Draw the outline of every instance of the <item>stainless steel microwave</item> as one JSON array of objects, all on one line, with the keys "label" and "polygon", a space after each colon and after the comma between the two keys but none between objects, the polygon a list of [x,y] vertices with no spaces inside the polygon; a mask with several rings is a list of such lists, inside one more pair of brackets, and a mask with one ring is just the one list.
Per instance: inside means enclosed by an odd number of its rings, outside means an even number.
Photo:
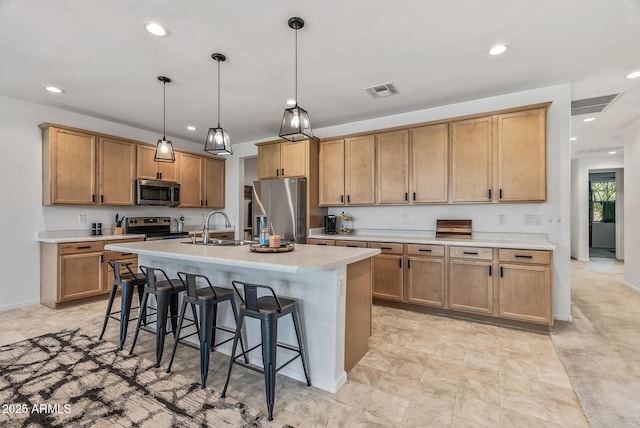
[{"label": "stainless steel microwave", "polygon": [[180,203],[180,184],[168,181],[150,180],[136,180],[136,205],[151,205],[174,206],[178,206]]}]

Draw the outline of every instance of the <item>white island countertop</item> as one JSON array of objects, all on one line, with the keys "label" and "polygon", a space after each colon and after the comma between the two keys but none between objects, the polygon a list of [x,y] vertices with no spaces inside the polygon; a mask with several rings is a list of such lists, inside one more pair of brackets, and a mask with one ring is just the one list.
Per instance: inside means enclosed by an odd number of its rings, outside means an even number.
[{"label": "white island countertop", "polygon": [[337,247],[326,247],[313,245],[297,244],[294,251],[282,253],[257,253],[250,251],[249,245],[237,246],[212,246],[197,244],[191,244],[191,240],[167,240],[126,243],[110,243],[104,249],[135,253],[141,256],[158,257],[170,259],[218,264],[237,267],[292,273],[327,271],[345,266],[374,256],[381,252],[377,249]]}]

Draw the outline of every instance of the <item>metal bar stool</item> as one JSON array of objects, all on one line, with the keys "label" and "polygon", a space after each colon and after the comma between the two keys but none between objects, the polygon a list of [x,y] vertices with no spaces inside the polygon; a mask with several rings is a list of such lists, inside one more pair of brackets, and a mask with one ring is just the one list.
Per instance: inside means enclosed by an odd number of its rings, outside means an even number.
[{"label": "metal bar stool", "polygon": [[[114,272],[114,277],[101,333],[98,339],[102,340],[109,318],[114,319],[120,323],[119,349],[122,350],[126,337],[129,322],[138,318],[128,318],[132,309],[137,309],[141,306],[146,278],[143,273],[134,273],[130,267],[131,262],[108,261]],[[112,311],[113,304],[118,288],[122,286],[121,307],[119,311]],[[133,288],[137,287],[139,307],[132,307]],[[144,318],[144,309],[139,317]],[[125,268],[126,272],[122,272]]]},{"label": "metal bar stool", "polygon": [[[234,334],[235,329],[217,325],[217,303],[229,302],[237,325],[238,316],[233,289],[213,286],[208,278],[204,275],[182,272],[178,272],[178,276],[186,288],[187,292],[182,304],[177,330],[177,338],[174,343],[173,349],[167,372],[170,372],[175,355],[178,342],[183,339],[198,333],[200,344],[200,364],[202,388],[206,388],[210,357],[210,353],[218,346],[233,340],[233,336],[216,344],[216,329]],[[191,305],[192,311],[196,326],[198,326],[198,317],[194,306],[198,306],[200,315],[199,328],[196,332],[182,337],[180,335],[187,305]],[[196,278],[203,278],[209,287],[197,288]],[[243,353],[245,348],[241,337],[240,343]],[[245,363],[249,361],[245,355]]]},{"label": "metal bar stool", "polygon": [[[180,279],[170,279],[164,270],[150,267],[140,266],[140,270],[144,273],[148,284],[145,288],[141,305],[145,311],[152,311],[146,313],[146,316],[156,315],[156,321],[157,326],[156,331],[156,367],[160,366],[164,346],[165,336],[171,332],[176,337],[176,332],[178,313],[178,295],[186,289]],[[131,355],[134,350],[143,319],[146,321],[146,317],[139,317],[136,328],[132,346],[130,352]],[[147,308],[148,294],[152,294],[156,297],[157,307],[155,313],[152,308]],[[166,331],[166,322],[168,317],[171,319],[172,331]],[[166,279],[160,281],[156,281],[156,271]]]},{"label": "metal bar stool", "polygon": [[[312,386],[308,372],[301,333],[301,329],[297,305],[297,300],[277,296],[272,288],[268,286],[237,281],[232,281],[233,286],[241,301],[239,313],[227,378],[221,396],[225,397],[230,378],[233,365],[236,364],[264,374],[267,406],[268,410],[268,419],[273,421],[273,411],[275,395],[275,373],[289,364],[297,358],[301,358],[307,386]],[[241,330],[245,316],[261,320],[261,343],[247,350],[236,356],[237,343],[241,335]],[[277,342],[277,329],[278,319],[291,313],[298,344],[298,348]],[[262,347],[263,368],[237,361],[240,356],[245,356],[258,347]],[[281,347],[296,352],[296,355],[276,369],[276,347]],[[258,289],[264,289],[269,291],[271,295],[258,297]],[[241,285],[244,290],[244,299],[239,291],[237,285]]]}]

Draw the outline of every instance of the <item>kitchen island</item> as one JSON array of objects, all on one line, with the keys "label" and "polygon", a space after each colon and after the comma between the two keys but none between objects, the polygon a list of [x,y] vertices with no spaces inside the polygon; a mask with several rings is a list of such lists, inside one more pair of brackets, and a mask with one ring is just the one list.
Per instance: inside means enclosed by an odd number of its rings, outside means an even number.
[{"label": "kitchen island", "polygon": [[[125,251],[137,254],[140,265],[163,268],[172,277],[179,271],[205,274],[216,285],[230,287],[233,279],[272,286],[277,295],[292,297],[298,300],[312,384],[316,387],[335,393],[346,381],[346,374],[368,350],[368,337],[371,333],[371,295],[372,283],[371,258],[381,252],[377,249],[349,248],[330,248],[300,244],[292,252],[268,254],[251,252],[248,246],[215,246],[195,245],[186,240],[167,240],[117,244],[107,245],[108,250]],[[291,319],[287,317],[279,323],[278,342],[295,344],[295,333]],[[245,326],[249,346],[253,346],[260,341],[258,321],[247,319]],[[302,366],[299,359],[282,369],[280,373],[299,380],[305,381]],[[234,326],[231,311],[226,304],[220,306],[218,318],[218,325]],[[262,365],[260,353],[256,352],[251,355],[252,364]],[[287,361],[288,350],[279,349],[278,362]],[[231,342],[215,349],[230,355]]]}]

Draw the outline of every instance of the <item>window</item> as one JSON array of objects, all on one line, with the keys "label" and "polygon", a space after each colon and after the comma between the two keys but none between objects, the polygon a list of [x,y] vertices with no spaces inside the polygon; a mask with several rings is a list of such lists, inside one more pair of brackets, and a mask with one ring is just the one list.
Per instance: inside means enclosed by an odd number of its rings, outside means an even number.
[{"label": "window", "polygon": [[615,222],[615,200],[616,194],[615,181],[605,181],[603,182],[591,182],[591,187],[592,221],[595,222]]}]

